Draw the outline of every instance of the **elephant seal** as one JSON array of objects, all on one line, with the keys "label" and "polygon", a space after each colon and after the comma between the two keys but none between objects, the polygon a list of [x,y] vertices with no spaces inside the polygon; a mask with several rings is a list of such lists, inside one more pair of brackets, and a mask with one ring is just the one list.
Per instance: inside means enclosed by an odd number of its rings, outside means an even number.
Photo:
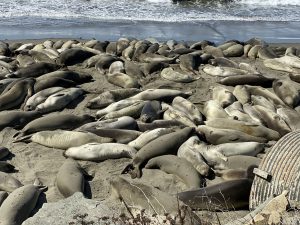
[{"label": "elephant seal", "polygon": [[78,48],[74,48],[63,51],[60,55],[58,62],[60,65],[64,65],[69,66],[77,64],[82,62],[88,58],[89,58],[95,55],[95,54],[85,50]]},{"label": "elephant seal", "polygon": [[252,180],[248,179],[239,179],[237,180],[225,181],[225,182],[207,187],[201,188],[197,190],[194,190],[178,193],[178,198],[193,209],[200,210],[204,210],[215,211],[224,210],[239,209],[248,207],[249,203],[249,197],[252,184]]},{"label": "elephant seal", "polygon": [[112,63],[109,68],[108,72],[109,74],[120,73],[125,73],[124,63],[121,61],[116,61]]},{"label": "elephant seal", "polygon": [[235,68],[239,68],[239,65],[235,62],[227,58],[223,57],[216,57],[218,58],[211,59],[210,58],[209,63],[214,66],[230,67]]},{"label": "elephant seal", "polygon": [[134,140],[128,143],[128,145],[138,150],[142,148],[144,146],[150,142],[163,135],[168,134],[174,132],[174,130],[169,128],[156,128],[156,129],[148,131],[146,131],[143,133],[138,137]]},{"label": "elephant seal", "polygon": [[88,144],[80,145],[82,146],[68,148],[64,153],[64,156],[73,158],[74,159],[90,161],[97,161],[95,162],[103,161],[109,159],[128,158],[132,158],[136,154],[136,150],[134,148],[124,144],[114,143],[101,143],[103,144],[95,143],[86,143]]},{"label": "elephant seal", "polygon": [[62,149],[67,149],[71,147],[75,147],[83,145],[87,143],[93,142],[102,143],[112,142],[113,140],[111,138],[101,137],[91,133],[86,133],[73,131],[55,130],[53,131],[41,131],[34,134],[30,137],[26,136],[22,138],[19,138],[18,141],[24,141],[26,142],[31,141],[48,147]]},{"label": "elephant seal", "polygon": [[[114,201],[117,199],[123,201],[126,205],[131,206],[138,207],[138,212],[144,210],[151,215],[154,214],[163,215],[167,214],[176,215],[178,214],[178,210],[188,211],[190,217],[184,219],[184,221],[181,221],[182,224],[201,224],[199,220],[195,221],[194,215],[192,211],[174,196],[172,196],[153,187],[140,183],[130,180],[130,181],[122,177],[115,177],[110,181],[111,191],[111,197]],[[176,224],[180,222],[178,221],[177,220]]]},{"label": "elephant seal", "polygon": [[102,73],[105,74],[105,70],[108,69],[109,69],[110,66],[113,62],[121,60],[118,57],[106,54],[99,57],[99,58],[96,64],[95,63],[95,68]]},{"label": "elephant seal", "polygon": [[21,225],[29,216],[32,211],[35,207],[39,197],[42,191],[43,191],[47,188],[44,186],[26,185],[24,186],[19,188],[12,192],[6,199],[3,203],[0,208],[1,213],[0,216],[1,225]]},{"label": "elephant seal", "polygon": [[175,153],[176,153],[181,144],[185,142],[189,136],[193,131],[193,128],[188,127],[178,131],[168,134],[166,134],[150,142],[141,148],[136,154],[133,158],[132,163],[127,166],[126,167],[123,171],[122,173],[130,173],[132,178],[140,178],[142,174],[141,169],[140,167],[150,159],[154,157],[166,154]]},{"label": "elephant seal", "polygon": [[233,93],[226,88],[221,86],[216,86],[209,89],[212,90],[212,99],[218,102],[222,108],[224,108],[228,106],[234,102],[235,101],[235,97],[234,97]]},{"label": "elephant seal", "polygon": [[197,132],[207,140],[210,144],[214,144],[214,145],[226,143],[245,142],[258,142],[263,143],[267,142],[267,139],[263,137],[257,137],[247,134],[243,132],[231,129],[224,129],[214,128],[204,125],[202,125],[197,127]]},{"label": "elephant seal", "polygon": [[3,172],[13,172],[15,169],[15,167],[7,162],[0,161],[0,171]]},{"label": "elephant seal", "polygon": [[196,125],[199,125],[203,123],[203,120],[202,115],[197,107],[191,102],[184,98],[180,96],[178,96],[173,99],[172,104],[173,108],[177,110],[181,111],[187,115]]},{"label": "elephant seal", "polygon": [[4,158],[10,154],[10,151],[5,147],[0,147],[0,160]]},{"label": "elephant seal", "polygon": [[27,100],[33,93],[33,86],[35,81],[32,79],[25,79],[18,82],[8,91],[0,96],[0,111],[1,111],[14,108],[20,106],[20,104]]},{"label": "elephant seal", "polygon": [[84,175],[83,177],[82,169],[79,164],[74,160],[72,158],[68,158],[68,160],[67,158],[61,167],[60,167],[56,177],[56,186],[60,193],[66,198],[73,195],[75,192],[79,192],[84,193]]},{"label": "elephant seal", "polygon": [[181,69],[184,71],[187,71],[194,72],[194,70],[198,70],[198,68],[201,63],[201,59],[199,55],[185,54],[179,57],[180,64],[179,64]]},{"label": "elephant seal", "polygon": [[107,77],[108,82],[109,82],[117,86],[125,88],[138,88],[141,86],[135,78],[128,75],[124,73],[115,73],[113,74],[108,74]]},{"label": "elephant seal", "polygon": [[55,64],[43,62],[38,62],[40,63],[37,63],[27,67],[20,68],[15,72],[8,76],[11,77],[26,78],[33,77],[37,77],[47,73],[49,73],[59,69],[61,67]]},{"label": "elephant seal", "polygon": [[258,167],[256,165],[252,165],[247,169],[234,169],[218,170],[214,170],[216,176],[220,177],[224,180],[228,181],[229,180],[235,180],[248,178],[253,180],[255,175],[254,176],[253,169]]},{"label": "elephant seal", "polygon": [[67,88],[74,87],[77,85],[74,81],[57,77],[51,77],[49,78],[37,81],[34,86],[34,92],[36,93],[43,90],[53,87],[60,87]]},{"label": "elephant seal", "polygon": [[295,110],[287,107],[277,108],[277,114],[285,121],[292,131],[294,131],[300,129],[300,117],[299,113]]},{"label": "elephant seal", "polygon": [[141,112],[140,120],[141,122],[150,123],[159,118],[162,112],[162,107],[160,102],[158,101],[147,101],[143,107],[142,111]]},{"label": "elephant seal", "polygon": [[245,104],[251,101],[251,95],[247,89],[244,85],[239,85],[235,86],[235,87],[233,91],[233,94],[240,103],[244,105]]},{"label": "elephant seal", "polygon": [[267,108],[273,111],[274,112],[276,111],[275,106],[274,104],[269,101],[269,100],[262,96],[251,95],[251,101],[252,105],[259,105]]},{"label": "elephant seal", "polygon": [[261,161],[262,160],[258,158],[253,156],[245,155],[235,155],[227,157],[227,161],[224,161],[215,167],[215,169],[219,170],[234,169],[242,169],[246,170],[251,166],[253,166],[258,167]]},{"label": "elephant seal", "polygon": [[51,78],[55,78],[54,77],[63,79],[68,80],[70,80],[76,83],[84,83],[92,80],[93,79],[91,75],[87,74],[79,73],[72,71],[66,70],[62,70],[64,71],[56,71],[49,73],[43,75],[37,78],[36,77],[37,82]]},{"label": "elephant seal", "polygon": [[87,107],[93,109],[99,109],[105,107],[106,107],[112,103],[119,101],[132,96],[141,92],[141,90],[136,88],[132,88],[122,89],[124,88],[121,89],[109,90],[102,93],[97,97],[92,99],[87,103]]},{"label": "elephant seal", "polygon": [[145,64],[143,68],[144,68],[144,73],[148,75],[156,72],[160,71],[169,66],[169,64],[161,62],[153,62]]},{"label": "elephant seal", "polygon": [[265,138],[270,141],[273,140],[279,140],[280,136],[278,132],[263,126],[252,123],[245,122],[236,120],[218,118],[213,120],[205,121],[205,125],[216,128],[227,129],[231,129],[240,131],[252,136]]},{"label": "elephant seal", "polygon": [[223,67],[217,66],[217,67],[210,65],[206,65],[203,69],[204,72],[209,75],[213,76],[226,77],[240,75],[244,75],[249,73],[248,71],[240,69],[228,67]]},{"label": "elephant seal", "polygon": [[261,47],[258,51],[258,57],[265,60],[266,59],[271,59],[276,58],[278,57],[274,51],[269,47]]},{"label": "elephant seal", "polygon": [[13,137],[17,138],[37,132],[46,130],[50,131],[51,130],[61,129],[66,130],[72,130],[88,122],[90,122],[95,121],[93,117],[86,114],[82,116],[77,116],[73,114],[60,113],[56,113],[54,114],[50,114],[32,121],[25,126],[22,130],[22,131],[16,133]]},{"label": "elephant seal", "polygon": [[297,106],[299,104],[300,100],[300,84],[291,80],[274,80],[273,83],[273,89],[275,93],[284,103],[293,108]]},{"label": "elephant seal", "polygon": [[181,83],[187,83],[192,82],[198,79],[200,79],[200,77],[196,77],[193,75],[183,71],[175,70],[173,68],[169,67],[164,69],[161,72],[161,77],[168,80]]},{"label": "elephant seal", "polygon": [[0,191],[0,208],[2,204],[7,197],[8,197],[8,193],[3,191]]},{"label": "elephant seal", "polygon": [[141,62],[148,63],[157,62],[168,63],[168,64],[172,63],[176,60],[177,56],[173,57],[168,57],[154,53],[155,54],[151,53],[144,53],[140,55],[139,60]]},{"label": "elephant seal", "polygon": [[23,128],[26,124],[42,115],[41,113],[36,111],[28,112],[26,112],[13,110],[11,111],[4,111],[0,112],[0,130],[1,130],[7,127],[12,127],[16,129],[18,129]]},{"label": "elephant seal", "polygon": [[140,64],[130,61],[126,60],[128,61],[125,61],[125,68],[126,74],[133,77],[138,80],[145,78],[145,75],[142,69],[142,66]]},{"label": "elephant seal", "polygon": [[224,56],[227,57],[239,57],[243,55],[244,53],[244,46],[240,44],[235,44],[229,47],[224,50],[223,51]]},{"label": "elephant seal", "polygon": [[28,111],[35,110],[38,105],[44,102],[47,98],[53,94],[54,94],[60,91],[64,90],[64,88],[62,87],[53,87],[37,92],[39,93],[36,93],[29,98],[28,99],[25,104],[24,109],[24,111]]},{"label": "elephant seal", "polygon": [[203,113],[206,118],[207,121],[210,120],[218,118],[229,118],[229,116],[226,112],[216,100],[210,100],[204,103]]},{"label": "elephant seal", "polygon": [[142,100],[155,100],[159,101],[170,102],[177,96],[186,97],[188,97],[193,93],[189,92],[183,92],[178,90],[166,89],[148,89],[146,90],[141,92],[129,98],[129,99]]},{"label": "elephant seal", "polygon": [[84,90],[80,88],[68,88],[70,89],[65,89],[49,96],[43,103],[39,104],[36,108],[36,110],[41,112],[43,113],[55,111],[63,109],[70,103],[74,100],[80,96],[84,94]]},{"label": "elephant seal", "polygon": [[137,127],[137,122],[134,118],[127,116],[123,116],[123,117],[112,119],[105,120],[99,121],[94,122],[83,125],[76,130],[80,131],[84,131],[88,129],[103,129],[107,128],[112,129],[121,129],[136,130],[138,126]]},{"label": "elephant seal", "polygon": [[186,126],[177,120],[156,120],[151,123],[147,123],[139,122],[139,121],[137,122],[138,128],[139,131],[144,132],[146,131],[155,129],[160,128],[175,128],[180,129],[186,127]]},{"label": "elephant seal", "polygon": [[291,130],[290,128],[282,118],[276,113],[262,106],[256,105],[252,107],[259,113],[259,115],[261,120],[264,121],[265,124],[267,124],[267,127],[276,131],[282,136],[290,132],[291,132]]},{"label": "elephant seal", "polygon": [[164,155],[156,157],[155,157],[149,160],[145,166],[146,169],[154,169],[158,168],[164,172],[177,175],[186,185],[189,189],[196,189],[204,186],[204,180],[198,172],[189,161],[185,160],[184,158],[180,158],[174,155]]},{"label": "elephant seal", "polygon": [[0,170],[0,190],[8,192],[11,192],[20,187],[23,186],[21,182],[12,176],[4,172],[1,172]]},{"label": "elephant seal", "polygon": [[134,140],[140,136],[141,134],[141,132],[133,130],[119,129],[101,128],[88,128],[84,130],[102,137],[108,137],[114,139],[117,143],[126,144]]},{"label": "elephant seal", "polygon": [[0,80],[0,94],[4,93],[3,92],[9,84],[17,80],[17,78],[5,78],[7,79]]},{"label": "elephant seal", "polygon": [[163,110],[165,110],[164,114],[163,115],[163,119],[166,120],[176,120],[185,125],[186,126],[192,127],[196,127],[196,124],[183,112],[179,110],[177,110],[171,106],[165,103],[162,103]]}]

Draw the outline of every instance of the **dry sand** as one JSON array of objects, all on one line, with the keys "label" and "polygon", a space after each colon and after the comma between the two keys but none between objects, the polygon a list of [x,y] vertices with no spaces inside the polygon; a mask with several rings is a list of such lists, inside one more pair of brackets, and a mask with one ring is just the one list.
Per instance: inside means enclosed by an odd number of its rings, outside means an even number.
[{"label": "dry sand", "polygon": [[[43,201],[51,202],[55,202],[63,198],[55,186],[55,181],[58,170],[64,161],[63,150],[45,147],[35,143],[12,143],[12,137],[17,130],[10,128],[5,128],[0,134],[0,145],[8,148],[14,155],[9,158],[8,162],[14,165],[18,172],[11,175],[17,178],[24,184],[32,184],[37,177],[45,185],[49,187],[45,193],[46,197]],[[78,161],[81,165],[88,173],[94,177],[92,180],[88,181],[87,188],[87,196],[98,200],[102,200],[108,198],[110,194],[109,182],[112,177],[119,175],[121,172],[130,161],[130,159],[119,159],[115,160],[108,160],[99,163],[83,161]],[[183,84],[164,80],[158,75],[152,75],[150,79],[143,81],[143,89],[164,87],[188,91],[193,91],[193,95],[189,99],[198,105],[200,109],[203,102],[210,99],[209,87],[216,84],[218,78],[210,76],[201,71],[201,79],[191,83]],[[80,85],[83,89],[89,92],[78,105],[74,104],[63,111],[79,115],[87,113],[95,116],[96,110],[91,110],[85,107],[88,101],[103,91],[118,88],[107,82],[104,76],[95,69],[84,69],[77,65],[68,68],[71,70],[87,72],[93,76],[94,81],[86,84]],[[185,189],[185,184],[178,179],[175,175],[167,174],[159,170],[151,170],[143,169],[143,176],[140,180],[146,184],[150,184],[162,190],[171,194],[175,194]],[[269,77],[284,77],[288,73],[271,71],[264,67],[259,59],[255,61],[247,58],[232,58],[238,62],[249,62],[257,67],[258,71]],[[229,220],[241,217],[247,212],[239,212],[221,213],[219,214],[223,224]],[[218,225],[215,214],[202,212],[211,221],[215,220]],[[218,179],[211,181],[208,180],[207,184],[216,183]],[[27,43],[33,40],[21,41]],[[37,40],[33,42],[39,42],[42,40]]]}]

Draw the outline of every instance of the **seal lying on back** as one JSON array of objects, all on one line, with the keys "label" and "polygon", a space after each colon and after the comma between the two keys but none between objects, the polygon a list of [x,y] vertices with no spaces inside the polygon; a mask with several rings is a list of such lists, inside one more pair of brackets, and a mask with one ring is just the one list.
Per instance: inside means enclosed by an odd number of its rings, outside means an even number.
[{"label": "seal lying on back", "polygon": [[64,154],[66,157],[70,157],[75,159],[91,161],[97,161],[95,162],[103,161],[109,159],[127,158],[131,158],[136,154],[136,150],[128,145],[116,143],[101,143],[103,144],[95,143],[87,143],[87,144],[76,147],[72,147],[67,150]]},{"label": "seal lying on back", "polygon": [[3,203],[0,208],[1,213],[0,216],[0,224],[3,225],[21,225],[29,216],[32,211],[35,207],[39,197],[42,191],[43,191],[47,188],[43,186],[27,185],[17,189],[9,195]]},{"label": "seal lying on back", "polygon": [[224,210],[232,210],[244,208],[248,207],[249,203],[249,196],[252,184],[252,180],[248,179],[240,179],[238,180],[234,180],[222,182],[222,183],[202,188],[195,190],[178,193],[178,198],[193,209],[200,210],[211,210],[215,211]]},{"label": "seal lying on back", "polygon": [[193,130],[193,128],[188,127],[181,130],[168,134],[162,136],[150,142],[141,148],[138,152],[134,157],[132,161],[132,164],[130,164],[124,169],[122,173],[130,173],[132,178],[136,178],[136,177],[140,178],[142,174],[141,169],[140,167],[146,162],[153,157],[167,154],[176,153],[181,144],[186,141]]},{"label": "seal lying on back", "polygon": [[84,193],[84,177],[82,173],[82,169],[78,163],[74,160],[70,158],[66,159],[62,166],[60,168],[57,174],[56,181],[56,185],[60,193],[66,198],[72,195],[76,192],[79,192]]},{"label": "seal lying on back", "polygon": [[204,186],[204,181],[201,177],[200,175],[190,162],[183,158],[180,158],[174,155],[164,155],[162,156],[155,157],[151,159],[150,159],[146,165],[145,164],[145,168],[149,169],[158,168],[164,172],[177,175],[186,185],[189,189],[194,189],[199,188]]},{"label": "seal lying on back", "polygon": [[93,117],[86,114],[82,116],[77,116],[72,114],[60,113],[56,113],[54,114],[50,114],[32,121],[25,126],[22,130],[14,135],[14,137],[20,137],[31,134],[37,132],[47,130],[55,130],[57,129],[72,130],[88,122],[90,122],[95,121]]}]

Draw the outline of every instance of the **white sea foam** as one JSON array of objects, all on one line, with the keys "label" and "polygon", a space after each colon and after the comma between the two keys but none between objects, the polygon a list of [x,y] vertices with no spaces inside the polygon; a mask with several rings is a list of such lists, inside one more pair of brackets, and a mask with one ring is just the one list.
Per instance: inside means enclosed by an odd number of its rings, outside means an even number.
[{"label": "white sea foam", "polygon": [[[80,21],[115,20],[159,21],[166,22],[189,21],[225,20],[242,21],[300,21],[300,0],[234,0],[224,4],[216,4],[216,2],[222,2],[222,0],[218,1],[214,0],[208,1],[203,0],[193,1],[188,1],[188,3],[179,3],[173,4],[172,0],[77,0],[2,0],[0,3],[0,19],[2,24],[8,24],[41,22],[49,24],[55,23],[55,19],[63,19]],[[36,18],[42,19],[40,21]]]}]

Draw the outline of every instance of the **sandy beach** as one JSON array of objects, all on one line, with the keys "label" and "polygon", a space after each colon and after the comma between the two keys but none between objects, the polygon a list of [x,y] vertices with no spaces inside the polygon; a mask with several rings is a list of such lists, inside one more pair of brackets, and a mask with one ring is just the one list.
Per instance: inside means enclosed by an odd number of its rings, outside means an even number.
[{"label": "sandy beach", "polygon": [[[15,166],[17,172],[12,174],[16,178],[23,184],[32,184],[37,177],[42,184],[49,188],[40,199],[35,211],[39,210],[43,203],[47,202],[51,203],[64,199],[56,186],[56,177],[59,169],[66,159],[63,155],[64,150],[46,147],[36,143],[14,143],[13,135],[18,131],[12,128],[8,127],[0,131],[0,146],[6,147],[13,153],[5,160]],[[164,79],[160,75],[160,71],[147,76],[139,80],[142,90],[162,88],[179,90],[184,92],[191,91],[192,95],[187,99],[196,105],[198,109],[203,112],[204,103],[212,98],[210,87],[215,86],[222,77],[212,76],[202,71],[206,64],[201,64],[195,74],[201,78],[189,83],[180,83]],[[131,159],[121,158],[123,159],[111,159],[100,162],[78,161],[82,168],[94,178],[87,181],[85,185],[85,193],[88,198],[102,201],[108,199],[111,194],[110,185],[111,179],[116,176],[120,176],[121,172],[131,161]],[[88,114],[92,116],[96,115],[97,109],[89,109],[86,106],[89,101],[105,91],[119,88],[106,80],[106,75],[98,71],[95,67],[89,68],[84,68],[80,63],[72,66],[68,66],[68,70],[89,74],[93,77],[93,81],[78,85],[87,92],[83,97],[68,105],[62,112],[78,115]],[[187,189],[186,184],[174,174],[168,174],[160,170],[147,169],[143,169],[143,175],[138,181],[156,188],[169,194],[174,195]],[[264,66],[263,61],[265,60],[259,58],[253,59],[246,57],[230,57],[231,60],[237,63],[247,63],[260,74],[267,78],[274,79],[286,79],[289,73],[280,71],[272,70]],[[206,215],[202,218],[209,224],[218,224],[218,220],[221,220],[223,224],[242,217],[249,212],[246,208],[242,210],[227,212],[220,212],[217,214],[210,212],[197,212]],[[285,41],[284,43],[278,43],[270,44],[270,47],[277,52],[278,57],[284,55],[285,49],[292,46],[299,49],[300,44]],[[4,40],[8,43],[18,42],[39,44],[50,39],[19,39],[18,41],[12,40]],[[207,186],[223,182],[222,178],[217,177],[205,179]],[[98,35],[97,37],[105,38],[109,37],[109,31]],[[264,158],[266,150],[257,156],[259,158]],[[31,35],[35,31],[31,31],[30,38],[41,36],[37,33],[35,37]],[[229,91],[233,91],[234,87],[227,86]],[[223,36],[219,41],[227,38],[232,36]],[[82,43],[88,40],[78,39]],[[131,179],[128,174],[122,176]],[[59,41],[59,36],[52,41]],[[138,27],[142,27],[135,24],[130,26]],[[225,29],[222,24],[219,29]],[[194,38],[198,36],[193,33],[192,36]],[[141,32],[137,28],[135,32]],[[149,35],[146,31],[143,35]],[[54,114],[58,112],[52,112],[48,114]],[[14,35],[13,31],[8,33]],[[189,30],[194,29],[189,26]],[[23,32],[19,28],[18,32]],[[198,32],[203,32],[199,28]],[[169,37],[164,32],[165,37]],[[50,35],[48,32],[44,35]]]}]

